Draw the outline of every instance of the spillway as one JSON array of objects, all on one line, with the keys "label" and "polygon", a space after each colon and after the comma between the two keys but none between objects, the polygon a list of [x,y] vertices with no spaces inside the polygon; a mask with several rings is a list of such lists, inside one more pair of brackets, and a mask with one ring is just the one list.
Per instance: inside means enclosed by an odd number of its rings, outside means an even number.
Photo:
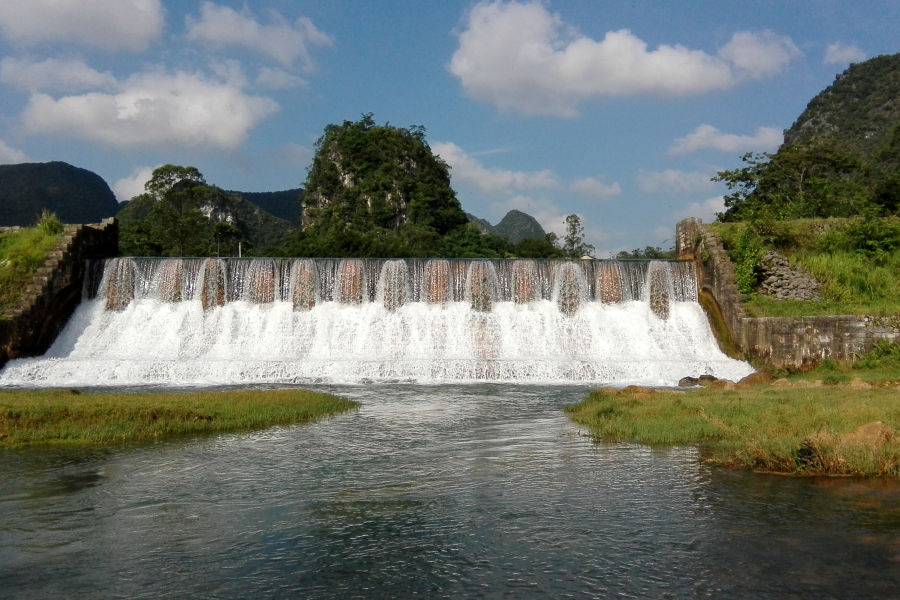
[{"label": "spillway", "polygon": [[243,384],[500,382],[674,385],[682,376],[706,374],[737,380],[753,371],[747,363],[730,359],[719,350],[698,300],[693,264],[674,261],[578,261],[391,259],[181,259],[117,258],[90,264],[81,304],[50,350],[41,358],[13,360],[0,373],[0,386],[48,387],[89,386],[201,386]]}]

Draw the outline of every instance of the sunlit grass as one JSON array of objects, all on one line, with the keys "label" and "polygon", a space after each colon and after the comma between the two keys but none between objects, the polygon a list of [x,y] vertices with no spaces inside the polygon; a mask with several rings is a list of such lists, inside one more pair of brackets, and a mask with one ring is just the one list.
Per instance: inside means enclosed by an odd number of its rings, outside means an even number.
[{"label": "sunlit grass", "polygon": [[784,473],[846,475],[900,475],[900,436],[878,448],[840,443],[840,435],[853,432],[859,426],[879,420],[895,431],[900,425],[900,391],[888,388],[854,389],[843,386],[796,389],[776,389],[765,384],[736,390],[700,389],[682,393],[618,393],[613,390],[595,390],[583,402],[565,408],[576,422],[584,424],[598,441],[637,442],[650,445],[668,444],[699,445],[708,450],[708,459],[711,463]]},{"label": "sunlit grass", "polygon": [[59,233],[50,233],[37,227],[33,227],[10,233],[0,234],[0,313],[12,307],[18,302],[25,287],[43,263],[58,237]]},{"label": "sunlit grass", "polygon": [[39,391],[0,391],[0,447],[39,443],[59,443],[70,444],[119,442],[154,439],[179,435],[255,429],[308,421],[359,407],[359,403],[327,394],[305,390],[239,391],[189,393],[79,393],[69,390],[43,390]]}]

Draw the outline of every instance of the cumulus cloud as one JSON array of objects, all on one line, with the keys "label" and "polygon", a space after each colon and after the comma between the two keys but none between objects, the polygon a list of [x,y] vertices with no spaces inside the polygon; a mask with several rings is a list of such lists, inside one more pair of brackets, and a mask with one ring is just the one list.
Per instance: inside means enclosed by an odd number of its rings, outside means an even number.
[{"label": "cumulus cloud", "polygon": [[727,152],[739,152],[755,150],[774,150],[783,143],[783,133],[781,129],[770,127],[759,127],[753,136],[730,134],[723,133],[711,125],[702,124],[685,137],[675,139],[668,151],[669,155],[678,155],[687,154],[705,148],[711,148]]},{"label": "cumulus cloud", "polygon": [[252,128],[280,108],[271,98],[248,95],[239,86],[208,79],[201,74],[151,72],[135,75],[120,83],[115,93],[94,92],[55,99],[44,93],[33,94],[22,114],[23,131],[34,134],[59,134],[102,143],[118,148],[160,147],[175,144],[183,146],[211,146],[232,150],[241,145]]},{"label": "cumulus cloud", "polygon": [[162,3],[158,0],[1,0],[0,5],[0,30],[7,39],[16,44],[25,45],[53,42],[71,42],[109,50],[123,50],[142,51],[153,41],[159,38],[163,29],[164,19]]},{"label": "cumulus cloud", "polygon": [[163,165],[158,165],[154,167],[145,166],[137,167],[132,171],[130,175],[115,182],[112,189],[117,198],[120,202],[129,200],[135,196],[144,193],[144,186],[146,182],[150,180],[153,170]]},{"label": "cumulus cloud", "polygon": [[273,90],[293,89],[305,86],[307,82],[302,78],[280,69],[275,68],[263,67],[260,70],[256,80],[256,85],[263,88]]},{"label": "cumulus cloud", "polygon": [[678,96],[728,89],[743,79],[775,74],[800,53],[789,39],[766,31],[760,33],[740,32],[715,56],[679,45],[661,45],[650,51],[646,43],[627,30],[611,31],[600,42],[578,34],[557,15],[550,14],[540,2],[522,3],[480,2],[469,13],[466,29],[459,34],[459,45],[447,68],[459,78],[469,97],[496,105],[502,111],[514,111],[524,115],[574,116],[579,102],[593,97],[644,94]]},{"label": "cumulus cloud", "polygon": [[573,182],[570,186],[570,190],[581,195],[603,199],[608,199],[620,195],[622,190],[618,182],[615,182],[611,185],[606,184],[596,178],[588,178],[580,179]]},{"label": "cumulus cloud", "polygon": [[846,45],[838,42],[829,45],[826,49],[823,64],[828,65],[840,65],[862,61],[866,59],[866,53],[854,44]]},{"label": "cumulus cloud", "polygon": [[31,162],[25,153],[9,146],[4,140],[0,139],[0,164],[15,164],[27,162]]},{"label": "cumulus cloud", "polygon": [[681,213],[679,218],[689,217],[697,217],[708,223],[715,219],[717,213],[725,212],[724,196],[715,196],[703,202],[694,202],[689,204]]},{"label": "cumulus cloud", "polygon": [[90,67],[82,61],[73,59],[47,59],[41,62],[35,62],[7,57],[0,61],[0,83],[30,91],[47,90],[72,92],[90,89],[112,89],[116,84],[116,78],[109,72],[100,73]]},{"label": "cumulus cloud", "polygon": [[463,182],[483,192],[490,193],[510,192],[514,190],[524,190],[536,188],[558,188],[560,184],[557,175],[547,169],[531,172],[506,170],[497,168],[486,168],[477,160],[466,154],[462,149],[452,142],[437,142],[432,145],[432,150],[452,167],[451,175],[454,180]]},{"label": "cumulus cloud", "polygon": [[770,30],[766,30],[758,33],[748,32],[736,32],[728,43],[719,50],[718,56],[732,64],[745,75],[753,79],[757,79],[778,74],[792,61],[802,56],[801,52],[793,43],[789,37],[779,36]]},{"label": "cumulus cloud", "polygon": [[246,7],[240,13],[229,7],[216,5],[212,2],[205,2],[201,5],[199,20],[189,15],[185,19],[188,40],[194,41],[220,47],[233,45],[238,46],[269,56],[287,67],[292,66],[297,59],[301,61],[303,69],[312,69],[312,62],[308,51],[309,46],[330,46],[332,42],[331,37],[317,29],[310,19],[301,16],[293,25],[276,11],[270,11],[270,25],[264,25],[257,21]]},{"label": "cumulus cloud", "polygon": [[708,172],[688,172],[669,169],[661,172],[646,172],[642,170],[637,173],[636,180],[642,191],[649,194],[657,193],[661,191],[669,191],[690,192],[711,188],[715,184],[710,180],[713,175]]}]

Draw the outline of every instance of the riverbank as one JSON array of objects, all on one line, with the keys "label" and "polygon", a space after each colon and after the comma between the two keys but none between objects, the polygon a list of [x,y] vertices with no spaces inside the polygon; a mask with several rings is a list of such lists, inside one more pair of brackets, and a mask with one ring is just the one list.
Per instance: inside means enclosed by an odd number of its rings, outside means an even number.
[{"label": "riverbank", "polygon": [[900,476],[900,437],[892,434],[900,425],[900,391],[894,388],[839,385],[816,387],[785,387],[777,382],[743,386],[732,389],[709,387],[682,392],[649,390],[644,388],[603,389],[592,392],[584,401],[565,407],[575,421],[586,426],[597,441],[635,441],[650,445],[700,445],[704,450],[704,460],[710,463],[785,474],[819,475]]},{"label": "riverbank", "polygon": [[115,443],[157,439],[170,436],[257,429],[310,421],[359,407],[357,402],[327,394],[305,390],[247,390],[189,393],[81,393],[76,390],[38,390],[34,391],[0,391],[0,448],[34,444],[74,444]]}]

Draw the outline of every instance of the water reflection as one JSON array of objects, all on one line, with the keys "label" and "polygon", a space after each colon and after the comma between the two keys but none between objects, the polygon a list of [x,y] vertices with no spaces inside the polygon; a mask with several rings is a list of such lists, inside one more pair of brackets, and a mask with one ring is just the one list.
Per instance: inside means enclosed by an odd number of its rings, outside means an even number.
[{"label": "water reflection", "polygon": [[785,478],[700,466],[696,450],[688,448],[652,449],[632,444],[592,444],[558,409],[584,395],[578,388],[397,386],[337,390],[362,400],[363,409],[316,424],[99,451],[39,450],[0,452],[0,597],[271,597],[275,598],[492,597],[630,596],[639,597],[895,597],[900,581],[900,486],[891,481]]}]

